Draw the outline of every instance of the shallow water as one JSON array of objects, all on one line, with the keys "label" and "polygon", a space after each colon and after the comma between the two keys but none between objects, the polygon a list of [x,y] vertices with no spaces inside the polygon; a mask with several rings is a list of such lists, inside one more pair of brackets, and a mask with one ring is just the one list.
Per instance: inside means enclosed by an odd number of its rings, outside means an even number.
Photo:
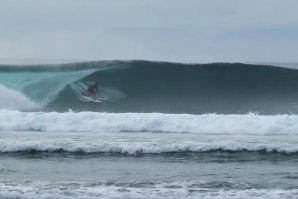
[{"label": "shallow water", "polygon": [[[9,132],[1,131],[0,173],[1,177],[0,185],[1,197],[44,198],[70,198],[74,197],[83,198],[94,198],[98,197],[111,198],[200,198],[262,198],[266,197],[275,198],[294,198],[298,197],[296,189],[298,185],[298,156],[297,152],[268,151],[251,147],[260,145],[265,146],[269,144],[282,147],[290,147],[298,144],[298,135],[253,135],[233,134],[225,135],[211,134],[136,132],[132,133],[124,132],[28,132]],[[235,146],[227,150],[223,148],[212,149],[208,144],[221,145],[223,143]],[[206,147],[196,151],[186,148],[190,143]],[[251,144],[249,150],[244,150],[236,146]],[[176,148],[167,146],[177,142]],[[55,144],[60,143],[59,148],[54,148]],[[143,150],[147,147],[152,147],[148,150]],[[7,146],[5,151],[3,143]]]}]

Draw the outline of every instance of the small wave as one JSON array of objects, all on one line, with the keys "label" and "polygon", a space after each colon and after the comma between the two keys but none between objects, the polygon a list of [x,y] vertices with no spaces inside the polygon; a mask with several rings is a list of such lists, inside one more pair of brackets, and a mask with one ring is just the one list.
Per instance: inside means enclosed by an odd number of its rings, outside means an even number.
[{"label": "small wave", "polygon": [[187,141],[169,143],[163,142],[145,141],[141,142],[137,141],[132,142],[126,141],[89,141],[59,140],[49,140],[27,141],[13,140],[15,141],[0,140],[0,153],[23,152],[48,152],[53,153],[58,152],[81,153],[116,153],[130,155],[151,154],[174,153],[190,153],[213,152],[260,152],[269,153],[292,154],[298,153],[298,146],[295,144],[279,144],[257,143],[248,143],[226,142],[216,142],[210,143]]}]

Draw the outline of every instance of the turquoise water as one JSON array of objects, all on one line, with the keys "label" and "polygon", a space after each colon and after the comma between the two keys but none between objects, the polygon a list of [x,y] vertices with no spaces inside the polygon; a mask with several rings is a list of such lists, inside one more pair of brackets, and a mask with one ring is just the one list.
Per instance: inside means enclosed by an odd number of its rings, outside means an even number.
[{"label": "turquoise water", "polygon": [[[298,106],[297,102],[298,94],[298,70],[270,66],[242,64],[238,63],[231,64],[227,63],[201,64],[187,64],[160,62],[138,61],[107,61],[103,62],[78,63],[62,65],[20,66],[0,66],[0,86],[20,93],[30,100],[38,105],[34,110],[66,112],[70,109],[76,111],[119,112],[130,112],[149,113],[153,112],[170,113],[181,113],[202,114],[206,113],[229,114],[245,114],[249,112],[257,112],[261,114],[287,114],[298,113]],[[103,103],[97,104],[82,100],[82,96],[86,95],[87,87],[97,81],[100,92],[99,98]],[[5,107],[6,103],[16,97],[12,97],[1,101],[0,107]],[[24,104],[24,110],[28,107]],[[6,93],[0,88],[2,93]]]}]

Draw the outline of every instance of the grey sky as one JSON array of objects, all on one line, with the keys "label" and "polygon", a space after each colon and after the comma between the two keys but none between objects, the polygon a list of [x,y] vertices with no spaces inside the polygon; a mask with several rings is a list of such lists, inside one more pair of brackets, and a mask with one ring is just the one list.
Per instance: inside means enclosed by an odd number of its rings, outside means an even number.
[{"label": "grey sky", "polygon": [[236,61],[267,62],[298,62],[298,0],[292,0],[105,0],[0,0],[0,60],[29,59],[45,60],[49,59],[62,60],[98,60],[121,59],[141,59],[188,62]]}]

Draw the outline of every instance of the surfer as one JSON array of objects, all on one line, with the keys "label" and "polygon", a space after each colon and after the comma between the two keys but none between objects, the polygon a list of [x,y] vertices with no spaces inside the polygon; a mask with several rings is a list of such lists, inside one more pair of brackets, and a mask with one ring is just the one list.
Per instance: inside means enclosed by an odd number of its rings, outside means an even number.
[{"label": "surfer", "polygon": [[97,84],[98,84],[96,81],[95,83],[89,86],[88,89],[88,93],[90,97],[92,97],[93,100],[96,100],[96,96],[97,96],[99,92],[98,93],[98,88]]}]

